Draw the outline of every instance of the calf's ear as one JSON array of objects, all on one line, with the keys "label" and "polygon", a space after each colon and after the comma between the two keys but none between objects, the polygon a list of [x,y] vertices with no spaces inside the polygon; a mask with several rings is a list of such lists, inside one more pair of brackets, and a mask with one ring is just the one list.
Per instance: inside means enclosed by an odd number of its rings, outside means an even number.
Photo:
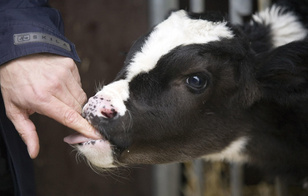
[{"label": "calf's ear", "polygon": [[262,98],[266,100],[275,102],[279,104],[286,105],[294,104],[300,101],[308,101],[308,41],[296,41],[277,48],[265,54],[260,54],[257,58],[259,63],[257,67],[256,78],[258,80],[262,94]]}]

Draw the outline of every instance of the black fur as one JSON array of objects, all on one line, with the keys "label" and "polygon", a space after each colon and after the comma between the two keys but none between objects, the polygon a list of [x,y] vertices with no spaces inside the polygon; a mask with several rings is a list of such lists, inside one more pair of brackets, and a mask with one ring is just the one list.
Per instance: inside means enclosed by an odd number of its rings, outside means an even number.
[{"label": "black fur", "polygon": [[[235,35],[233,39],[223,39],[204,44],[180,45],[161,57],[154,68],[147,73],[141,73],[132,79],[129,85],[129,99],[125,102],[128,112],[122,117],[115,119],[103,119],[96,118],[92,122],[110,141],[114,146],[116,152],[115,157],[118,162],[130,164],[141,163],[150,164],[189,160],[206,155],[220,152],[233,142],[244,137],[248,138],[248,142],[242,152],[249,157],[248,162],[261,168],[266,172],[275,175],[302,177],[308,176],[308,39],[300,40],[275,48],[272,42],[273,36],[270,27],[253,21],[242,27],[236,27],[229,24]],[[124,64],[128,65],[136,52],[140,50],[147,37],[147,35],[136,42],[129,53]],[[295,10],[301,22],[307,22],[306,11],[297,6],[284,11]],[[189,78],[197,76],[204,85],[196,88],[187,82]],[[126,78],[126,67],[118,75],[117,80]],[[211,16],[210,20],[217,21],[217,17]],[[294,5],[296,1],[290,1],[288,5]]]}]

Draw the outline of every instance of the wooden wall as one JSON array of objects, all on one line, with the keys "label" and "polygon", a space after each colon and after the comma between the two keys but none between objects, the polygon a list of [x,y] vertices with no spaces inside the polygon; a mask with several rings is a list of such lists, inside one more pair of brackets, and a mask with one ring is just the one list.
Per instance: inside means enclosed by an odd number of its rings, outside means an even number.
[{"label": "wooden wall", "polygon": [[[119,0],[50,0],[50,5],[60,11],[64,20],[66,36],[75,44],[82,63],[78,65],[84,89],[89,97],[95,93],[96,86],[101,83],[108,83],[114,79],[115,75],[122,66],[126,54],[134,40],[147,31],[147,5],[145,0],[131,0],[127,1]],[[41,149],[38,158],[34,161],[37,181],[37,191],[39,196],[89,196],[94,195],[115,196],[119,196],[123,195],[128,196],[151,195],[151,167],[147,166],[137,166],[133,168],[125,168],[99,175],[92,171],[84,161],[76,161],[76,154],[70,146],[63,142],[63,138],[73,131],[45,117],[36,115],[32,117],[36,123],[40,140]]]}]

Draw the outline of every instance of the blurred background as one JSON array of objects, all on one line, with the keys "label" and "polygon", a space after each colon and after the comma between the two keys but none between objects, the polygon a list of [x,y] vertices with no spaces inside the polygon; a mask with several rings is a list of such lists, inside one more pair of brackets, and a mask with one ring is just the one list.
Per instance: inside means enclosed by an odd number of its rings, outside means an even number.
[{"label": "blurred background", "polygon": [[[116,196],[210,196],[273,195],[282,196],[286,194],[286,187],[283,182],[273,179],[267,179],[256,170],[239,165],[230,165],[226,163],[207,163],[200,160],[192,162],[157,166],[139,165],[107,171],[102,174],[97,174],[81,159],[76,158],[76,154],[71,147],[63,142],[63,138],[73,132],[72,131],[50,119],[34,114],[33,119],[36,123],[40,140],[41,150],[38,158],[34,160],[37,186],[37,192],[39,196],[89,196],[93,195]],[[112,81],[117,73],[122,67],[125,56],[133,42],[140,36],[148,32],[151,27],[164,19],[171,10],[183,9],[196,12],[209,11],[217,11],[231,18],[234,23],[242,23],[251,13],[268,5],[269,1],[265,0],[214,0],[89,0],[49,0],[50,5],[60,11],[64,20],[66,37],[75,44],[79,55],[82,61],[78,66],[82,80],[83,88],[89,97],[95,94],[96,88],[102,84],[106,84]],[[296,192],[296,195],[306,195],[302,192]]]}]

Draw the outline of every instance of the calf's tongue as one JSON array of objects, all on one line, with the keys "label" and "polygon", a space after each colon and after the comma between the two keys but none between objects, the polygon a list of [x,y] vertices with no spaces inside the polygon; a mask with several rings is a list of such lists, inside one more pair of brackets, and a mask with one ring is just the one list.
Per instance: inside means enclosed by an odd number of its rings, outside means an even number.
[{"label": "calf's tongue", "polygon": [[68,143],[68,144],[72,145],[80,143],[83,143],[94,139],[88,138],[86,137],[81,134],[75,133],[77,134],[73,134],[68,136],[64,138],[64,142]]}]

